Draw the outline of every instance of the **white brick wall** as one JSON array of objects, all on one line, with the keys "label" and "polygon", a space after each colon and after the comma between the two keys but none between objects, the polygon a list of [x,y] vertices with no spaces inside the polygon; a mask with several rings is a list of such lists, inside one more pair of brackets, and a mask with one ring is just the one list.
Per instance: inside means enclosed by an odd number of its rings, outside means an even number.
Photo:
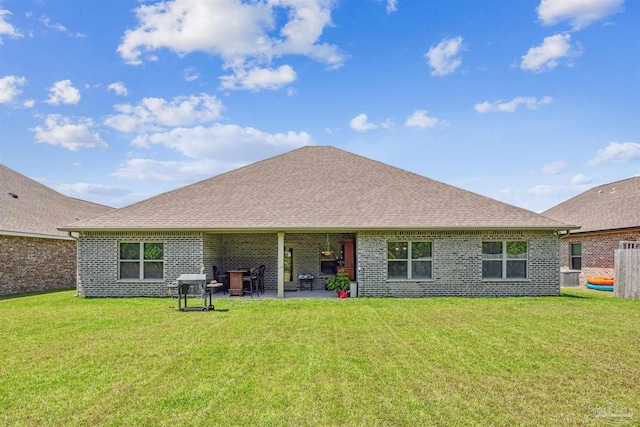
[{"label": "white brick wall", "polygon": [[[465,296],[559,295],[559,238],[551,232],[487,231],[394,232],[370,231],[356,233],[356,262],[360,296],[422,297],[444,295]],[[204,264],[206,273],[211,273],[211,266],[216,265],[222,271],[262,264],[266,266],[265,287],[275,291],[277,276],[277,235],[273,233],[206,234],[202,233],[105,233],[95,232],[81,234],[78,244],[80,258],[78,291],[79,295],[95,297],[102,296],[166,296],[166,285],[183,273],[198,273]],[[150,282],[118,281],[118,243],[125,240],[162,240],[165,244],[164,281]],[[429,240],[433,242],[433,281],[387,281],[387,244],[389,240]],[[481,244],[483,240],[520,240],[528,240],[528,278],[524,280],[504,280],[482,281],[482,269]],[[297,273],[310,273],[319,276],[320,252],[326,243],[327,233],[286,233],[284,242],[297,244],[296,267]],[[353,234],[329,233],[331,245],[337,246],[345,237],[353,237]],[[316,279],[314,289],[322,286],[321,279]]]},{"label": "white brick wall", "polygon": [[[79,258],[78,265],[78,295],[90,297],[163,296],[167,294],[167,284],[171,283],[180,273],[199,273],[203,263],[203,242],[202,233],[191,233],[177,232],[173,233],[161,232],[120,233],[86,232],[81,234],[78,243]],[[118,263],[119,241],[147,241],[164,241],[164,281],[118,281]]]},{"label": "white brick wall", "polygon": [[[559,238],[551,232],[487,231],[397,232],[372,232],[358,232],[357,239],[358,288],[360,296],[422,297],[429,296],[461,296],[478,297],[483,296],[559,295]],[[403,240],[428,240],[433,242],[433,279],[429,281],[387,281],[387,241],[401,241]],[[483,240],[528,240],[528,278],[524,280],[482,280],[482,257],[481,253]]]}]

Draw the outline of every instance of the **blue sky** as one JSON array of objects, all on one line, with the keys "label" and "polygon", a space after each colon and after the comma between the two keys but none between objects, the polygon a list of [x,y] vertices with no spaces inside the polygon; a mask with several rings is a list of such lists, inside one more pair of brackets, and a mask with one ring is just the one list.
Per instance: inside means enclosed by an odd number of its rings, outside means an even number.
[{"label": "blue sky", "polygon": [[327,0],[182,0],[166,1],[0,0],[0,162],[69,196],[120,207],[304,145],[331,145],[533,211],[542,211],[593,186],[640,174],[640,2],[626,0],[493,0],[489,1]]}]

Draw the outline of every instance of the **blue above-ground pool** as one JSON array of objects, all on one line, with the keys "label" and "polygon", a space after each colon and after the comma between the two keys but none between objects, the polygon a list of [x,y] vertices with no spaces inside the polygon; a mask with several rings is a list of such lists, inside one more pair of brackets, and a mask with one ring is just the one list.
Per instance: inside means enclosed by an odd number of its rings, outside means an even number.
[{"label": "blue above-ground pool", "polygon": [[585,286],[588,288],[596,290],[605,291],[613,291],[614,289],[614,285],[602,285],[594,284],[587,282],[586,281]]}]

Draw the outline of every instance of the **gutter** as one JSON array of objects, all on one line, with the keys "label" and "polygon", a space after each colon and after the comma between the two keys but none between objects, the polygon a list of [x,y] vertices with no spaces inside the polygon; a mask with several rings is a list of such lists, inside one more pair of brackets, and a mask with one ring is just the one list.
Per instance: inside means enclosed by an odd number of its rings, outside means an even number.
[{"label": "gutter", "polygon": [[516,231],[525,230],[546,231],[567,232],[581,228],[580,226],[563,225],[559,227],[508,227],[494,226],[472,227],[426,227],[404,226],[392,226],[382,227],[376,226],[338,227],[269,227],[259,228],[237,227],[193,227],[189,228],[169,227],[150,227],[146,228],[130,227],[93,227],[89,228],[63,227],[58,229],[62,231],[75,232],[199,232],[272,233],[280,231],[287,232],[343,232],[366,231],[395,231],[399,230],[404,231]]},{"label": "gutter", "polygon": [[0,235],[12,236],[17,237],[42,238],[41,239],[65,240],[76,240],[73,237],[61,236],[43,234],[33,233],[20,232],[6,231],[0,231]]},{"label": "gutter", "polygon": [[69,238],[76,241],[76,292],[75,297],[79,297],[78,293],[79,273],[79,251],[78,244],[79,238],[74,236],[73,236],[71,231],[69,231],[68,234]]},{"label": "gutter", "polygon": [[627,227],[614,229],[596,230],[592,230],[578,231],[571,234],[568,229],[565,234],[562,235],[562,237],[569,237],[567,236],[576,237],[589,236],[593,235],[608,234],[616,234],[629,232],[633,232],[637,231],[640,232],[640,227],[636,226],[637,227]]}]

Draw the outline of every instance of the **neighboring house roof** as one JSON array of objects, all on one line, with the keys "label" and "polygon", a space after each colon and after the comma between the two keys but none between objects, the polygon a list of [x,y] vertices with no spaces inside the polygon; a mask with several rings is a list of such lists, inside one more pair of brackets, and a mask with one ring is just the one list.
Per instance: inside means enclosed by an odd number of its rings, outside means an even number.
[{"label": "neighboring house roof", "polygon": [[65,196],[5,166],[0,164],[0,234],[9,235],[23,235],[35,237],[52,237],[57,238],[68,237],[68,233],[58,230],[57,227],[79,220],[86,219],[103,213],[113,209],[105,206]]},{"label": "neighboring house roof", "polygon": [[570,232],[571,234],[578,233],[613,230],[640,227],[640,177],[631,178],[598,186],[584,192],[542,213],[544,215],[555,220],[581,225],[581,229]]},{"label": "neighboring house roof", "polygon": [[142,229],[187,230],[250,230],[409,229],[513,229],[532,228],[564,230],[571,227],[543,216],[376,161],[335,148],[326,146],[306,146],[151,198],[88,220],[61,228],[65,230],[137,230]]}]

